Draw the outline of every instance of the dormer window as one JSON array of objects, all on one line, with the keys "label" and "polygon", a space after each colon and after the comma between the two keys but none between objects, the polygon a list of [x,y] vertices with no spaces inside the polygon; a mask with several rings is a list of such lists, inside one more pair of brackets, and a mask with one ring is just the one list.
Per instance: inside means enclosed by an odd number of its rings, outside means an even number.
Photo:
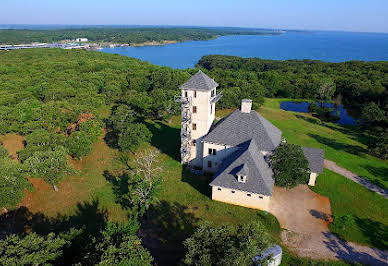
[{"label": "dormer window", "polygon": [[246,183],[246,178],[248,177],[241,175],[239,175],[238,178],[238,182],[242,183]]},{"label": "dormer window", "polygon": [[237,181],[240,183],[245,183],[247,182],[247,178],[249,173],[249,170],[247,164],[242,164],[244,165],[240,165],[239,169],[236,174],[237,178]]}]

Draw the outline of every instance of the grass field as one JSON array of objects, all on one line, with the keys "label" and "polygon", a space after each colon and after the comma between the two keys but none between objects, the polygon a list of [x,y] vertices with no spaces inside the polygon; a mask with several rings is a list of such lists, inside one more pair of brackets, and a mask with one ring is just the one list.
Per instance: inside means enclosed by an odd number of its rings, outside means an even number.
[{"label": "grass field", "polygon": [[324,149],[325,151],[325,158],[334,161],[340,166],[345,168],[365,178],[388,190],[388,162],[369,155],[365,153],[365,145],[366,139],[357,126],[345,126],[332,123],[321,123],[318,119],[313,117],[309,114],[284,111],[279,108],[280,102],[288,99],[266,99],[263,107],[259,110],[261,114],[275,125],[282,131],[288,142],[305,146]]},{"label": "grass field", "polygon": [[360,243],[365,245],[374,246],[383,249],[388,249],[388,200],[377,194],[368,190],[362,186],[335,173],[325,169],[324,173],[318,177],[316,186],[310,188],[314,191],[330,198],[334,220],[329,226],[330,231],[347,240]]}]

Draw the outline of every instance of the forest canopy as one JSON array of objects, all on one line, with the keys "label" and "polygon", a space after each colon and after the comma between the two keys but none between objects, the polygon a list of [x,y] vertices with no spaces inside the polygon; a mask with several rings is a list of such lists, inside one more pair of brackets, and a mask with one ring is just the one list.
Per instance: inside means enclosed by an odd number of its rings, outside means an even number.
[{"label": "forest canopy", "polygon": [[74,40],[77,38],[86,38],[90,41],[95,42],[108,42],[124,44],[136,44],[154,41],[159,42],[171,40],[173,41],[206,40],[212,39],[218,36],[229,35],[242,35],[279,34],[278,32],[251,30],[252,29],[229,28],[193,28],[179,27],[175,28],[165,27],[158,27],[154,28],[150,27],[140,28],[135,27],[133,28],[90,28],[68,29],[32,30],[22,29],[12,29],[0,30],[0,44],[16,44],[38,42],[51,43],[66,40]]}]

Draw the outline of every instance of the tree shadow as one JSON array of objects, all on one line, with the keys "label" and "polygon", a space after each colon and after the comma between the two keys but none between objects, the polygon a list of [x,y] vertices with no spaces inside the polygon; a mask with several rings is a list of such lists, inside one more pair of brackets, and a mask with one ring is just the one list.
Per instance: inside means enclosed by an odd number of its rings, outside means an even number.
[{"label": "tree shadow", "polygon": [[196,175],[191,173],[190,170],[183,166],[182,168],[181,177],[182,175],[181,181],[189,184],[195,189],[203,195],[207,197],[211,198],[211,188],[209,184],[212,178],[212,175],[208,175],[206,174],[202,176]]},{"label": "tree shadow", "polygon": [[108,147],[115,149],[119,148],[118,145],[118,134],[116,132],[112,131],[108,131],[103,138]]},{"label": "tree shadow", "polygon": [[352,145],[339,142],[334,139],[323,137],[322,136],[310,133],[307,133],[307,135],[313,138],[317,141],[336,150],[340,150],[360,156],[364,156],[364,154],[365,150],[360,146]]},{"label": "tree shadow", "polygon": [[295,115],[296,118],[304,120],[310,123],[319,125],[323,125],[323,121],[322,123],[318,118],[314,118],[301,115]]},{"label": "tree shadow", "polygon": [[43,235],[53,232],[57,234],[66,233],[73,229],[81,230],[72,240],[70,244],[65,247],[62,255],[58,262],[59,265],[72,265],[80,261],[88,251],[84,249],[86,241],[94,238],[98,238],[102,229],[106,227],[107,213],[105,210],[100,210],[98,199],[91,202],[77,203],[77,208],[73,215],[63,215],[59,214],[54,217],[48,217],[41,213],[34,213],[24,206],[0,215],[0,239],[3,239],[9,235],[14,234],[24,234],[32,232]]},{"label": "tree shadow", "polygon": [[193,233],[199,220],[188,208],[188,207],[176,202],[172,203],[165,201],[161,201],[158,203],[152,205],[150,209],[149,222],[142,224],[141,232],[142,242],[144,246],[148,248],[155,259],[157,265],[175,265],[179,264],[184,256],[185,252],[182,242]]},{"label": "tree shadow", "polygon": [[[380,177],[383,181],[388,181],[388,166],[386,167],[376,167],[369,165],[363,165],[363,168],[368,171],[371,175]],[[382,187],[385,187],[385,185],[381,184]],[[386,189],[388,189],[387,187]]]},{"label": "tree shadow", "polygon": [[157,148],[162,152],[168,155],[175,160],[180,162],[180,129],[169,126],[164,123],[160,121],[154,121],[152,122],[147,122],[146,125],[148,129],[152,132],[151,145]]},{"label": "tree shadow", "polygon": [[133,208],[134,206],[128,196],[129,190],[129,177],[127,173],[120,174],[119,176],[116,176],[109,172],[110,171],[104,170],[103,175],[108,182],[112,185],[112,189],[115,196],[115,202],[121,205],[122,208],[127,210]]},{"label": "tree shadow", "polygon": [[317,210],[311,209],[309,212],[312,216],[318,219],[319,219],[323,220],[327,222],[331,222],[332,221],[332,217],[326,213]]},{"label": "tree shadow", "polygon": [[355,220],[363,235],[368,239],[370,243],[377,247],[381,249],[386,250],[388,249],[388,226],[379,222],[366,218],[359,218],[357,216]]},{"label": "tree shadow", "polygon": [[387,254],[374,250],[377,254],[377,258],[365,252],[358,252],[345,241],[338,238],[333,234],[329,232],[323,232],[323,236],[325,237],[324,243],[328,249],[335,253],[337,258],[350,262],[358,262],[363,264],[372,265],[387,265],[386,260],[388,259]]}]

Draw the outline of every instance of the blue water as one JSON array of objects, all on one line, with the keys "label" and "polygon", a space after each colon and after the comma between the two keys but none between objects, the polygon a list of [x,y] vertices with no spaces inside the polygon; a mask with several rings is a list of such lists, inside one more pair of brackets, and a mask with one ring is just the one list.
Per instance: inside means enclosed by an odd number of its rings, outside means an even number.
[{"label": "blue water", "polygon": [[220,37],[214,40],[204,41],[192,41],[161,46],[128,47],[105,48],[100,51],[111,53],[115,53],[128,56],[133,57],[159,65],[182,69],[194,66],[202,56],[206,55],[215,54],[232,55],[244,57],[257,57],[265,59],[275,59],[279,60],[294,59],[314,59],[332,62],[339,62],[353,60],[375,61],[388,60],[388,34],[370,33],[332,32],[300,32],[293,31],[280,35],[258,35],[226,36]]},{"label": "blue water", "polygon": [[[322,105],[331,108],[335,108],[331,115],[337,115],[337,110],[339,113],[340,120],[336,123],[343,125],[356,125],[358,124],[355,118],[349,115],[343,105],[339,105],[337,109],[336,110],[334,104],[330,103],[325,103]],[[287,111],[299,112],[304,113],[308,113],[308,108],[310,104],[309,102],[299,102],[285,101],[280,103],[280,108]]]}]

